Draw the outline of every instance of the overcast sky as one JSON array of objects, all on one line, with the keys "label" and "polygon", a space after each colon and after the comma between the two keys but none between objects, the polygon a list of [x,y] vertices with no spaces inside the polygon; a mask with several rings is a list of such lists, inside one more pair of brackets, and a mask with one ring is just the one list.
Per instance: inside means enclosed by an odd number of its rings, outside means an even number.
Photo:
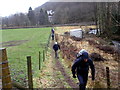
[{"label": "overcast sky", "polygon": [[0,16],[5,17],[3,16],[8,16],[12,14],[23,12],[24,13],[28,12],[29,7],[31,6],[33,10],[37,7],[48,1],[49,0],[1,0],[0,3]]},{"label": "overcast sky", "polygon": [[[23,12],[24,13],[28,12],[29,7],[31,6],[33,10],[37,7],[43,4],[48,1],[50,1],[48,0],[1,0],[0,3],[0,16],[5,17],[3,16],[8,16],[12,14]],[[79,2],[83,1],[86,2],[84,1],[90,2],[101,1],[99,2],[104,1],[110,1],[108,2],[113,1],[117,2],[116,1],[118,2],[120,0],[50,0],[52,2],[52,1],[55,2],[53,1],[57,2],[55,1],[60,2],[58,1],[67,2]]]}]

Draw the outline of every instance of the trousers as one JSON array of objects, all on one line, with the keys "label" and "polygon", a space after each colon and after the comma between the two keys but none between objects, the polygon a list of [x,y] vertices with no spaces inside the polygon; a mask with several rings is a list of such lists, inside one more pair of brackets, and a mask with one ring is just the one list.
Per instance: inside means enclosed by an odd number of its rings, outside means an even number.
[{"label": "trousers", "polygon": [[58,53],[59,52],[55,51],[55,58],[58,58]]},{"label": "trousers", "polygon": [[86,90],[86,86],[88,78],[88,73],[84,74],[77,74],[77,77],[79,81],[79,89],[82,90]]},{"label": "trousers", "polygon": [[52,34],[52,40],[54,40],[54,34]]}]

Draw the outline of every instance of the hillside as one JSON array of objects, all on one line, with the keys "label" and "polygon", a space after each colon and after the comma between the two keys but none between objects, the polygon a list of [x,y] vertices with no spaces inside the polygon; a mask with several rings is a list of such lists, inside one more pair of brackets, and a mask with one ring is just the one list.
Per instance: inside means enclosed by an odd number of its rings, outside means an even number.
[{"label": "hillside", "polygon": [[94,3],[92,2],[48,2],[42,5],[43,6],[38,7],[34,10],[36,14],[37,13],[39,12],[41,8],[48,11],[51,10],[55,11],[54,12],[54,18],[53,16],[54,22],[59,23],[76,23],[84,21],[84,22],[87,21],[94,21]]}]

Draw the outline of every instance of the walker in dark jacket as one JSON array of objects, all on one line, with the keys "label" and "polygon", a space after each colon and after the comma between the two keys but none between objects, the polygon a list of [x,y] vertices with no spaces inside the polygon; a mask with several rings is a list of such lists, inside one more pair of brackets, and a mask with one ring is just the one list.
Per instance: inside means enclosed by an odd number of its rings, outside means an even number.
[{"label": "walker in dark jacket", "polygon": [[53,48],[55,52],[55,58],[58,58],[58,56],[57,52],[60,48],[60,46],[56,41],[55,44],[54,43]]},{"label": "walker in dark jacket", "polygon": [[54,29],[51,29],[51,33],[54,34]]},{"label": "walker in dark jacket", "polygon": [[88,77],[89,65],[91,69],[92,79],[93,81],[95,78],[95,70],[93,62],[88,56],[88,53],[87,52],[83,52],[81,56],[75,60],[74,64],[72,66],[72,70],[73,78],[76,78],[76,75],[74,74],[77,74],[77,77],[79,81],[80,90],[85,90],[86,89],[87,79],[88,81]]},{"label": "walker in dark jacket", "polygon": [[54,29],[51,29],[51,35],[53,41],[54,39]]}]

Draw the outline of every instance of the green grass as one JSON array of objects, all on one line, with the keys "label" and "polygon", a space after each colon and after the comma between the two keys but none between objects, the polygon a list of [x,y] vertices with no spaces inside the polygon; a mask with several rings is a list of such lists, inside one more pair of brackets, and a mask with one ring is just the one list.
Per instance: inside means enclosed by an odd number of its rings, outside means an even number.
[{"label": "green grass", "polygon": [[[40,59],[38,59],[39,55],[39,51],[41,51],[41,54],[44,49],[44,48],[47,43],[48,38],[50,33],[50,28],[31,28],[27,29],[12,29],[4,30],[0,30],[0,34],[2,31],[2,43],[10,41],[16,41],[18,42],[14,42],[11,44],[15,44],[19,42],[21,41],[19,40],[27,40],[23,42],[19,45],[7,47],[5,47],[7,50],[7,54],[9,62],[11,75],[12,76],[12,80],[15,80],[26,86],[27,82],[27,61],[26,57],[29,56],[31,56],[32,60],[32,67],[33,73],[33,77],[37,77],[37,76],[40,71],[39,70],[38,60]],[[9,45],[12,43],[4,43],[6,44],[2,44],[5,45]],[[41,57],[42,59],[42,54]]]}]

